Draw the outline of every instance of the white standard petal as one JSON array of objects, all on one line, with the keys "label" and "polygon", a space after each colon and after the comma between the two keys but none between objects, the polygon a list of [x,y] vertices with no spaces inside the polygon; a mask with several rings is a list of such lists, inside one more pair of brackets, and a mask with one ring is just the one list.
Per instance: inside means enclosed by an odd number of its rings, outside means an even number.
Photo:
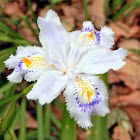
[{"label": "white standard petal", "polygon": [[79,40],[81,32],[82,31],[74,31],[70,33],[70,44],[71,48],[70,46],[70,51],[67,58],[67,66],[70,68],[74,68],[77,64],[80,58],[87,52],[88,49],[88,45],[87,47],[85,43],[87,42],[84,40]]},{"label": "white standard petal", "polygon": [[69,49],[69,35],[62,25],[59,18],[56,13],[52,10],[49,10],[47,13],[47,14],[46,18],[43,18],[39,17],[37,21],[40,29],[40,33],[39,35],[40,41],[45,49],[49,56],[51,56],[55,57],[64,61],[68,53]]},{"label": "white standard petal", "polygon": [[83,23],[83,27],[81,31],[81,33],[79,37],[79,43],[84,41],[85,42],[83,46],[83,51],[87,51],[92,49],[101,48],[111,48],[114,44],[114,33],[111,28],[110,28],[106,26],[102,27],[100,31],[95,30],[94,26],[93,26],[92,22],[88,21],[87,21]]},{"label": "white standard petal", "polygon": [[68,55],[67,60],[67,64],[68,68],[72,68],[76,66],[80,58],[81,52],[79,47],[75,46],[76,47],[72,47]]},{"label": "white standard petal", "polygon": [[93,49],[96,42],[96,37],[94,33],[95,31],[94,27],[92,23],[93,22],[88,21],[84,21],[86,22],[83,22],[83,27],[79,36],[78,42],[78,46],[82,49],[81,50],[83,53],[88,51],[89,49]]},{"label": "white standard petal", "polygon": [[6,67],[10,68],[14,68],[14,70],[12,74],[7,77],[9,81],[19,83],[17,82],[21,82],[23,76],[23,74],[26,81],[34,81],[38,79],[43,72],[47,70],[48,66],[47,65],[46,56],[45,52],[43,48],[34,46],[35,47],[28,46],[26,47],[18,47],[17,52],[16,50],[16,54],[14,57],[13,55],[8,59],[4,62],[6,66]]},{"label": "white standard petal", "polygon": [[104,84],[98,77],[99,76],[92,76],[81,74],[79,74],[78,77],[80,79],[76,79],[75,82],[71,82],[70,85],[67,86],[64,92],[65,99],[66,101],[67,109],[70,113],[70,116],[73,117],[79,126],[86,129],[89,127],[93,126],[91,122],[91,116],[93,113],[97,114],[101,116],[105,116],[108,112],[109,113],[108,103],[108,99],[107,90]]},{"label": "white standard petal", "polygon": [[84,56],[81,59],[76,67],[76,69],[80,72],[78,73],[95,74],[101,74],[105,73],[109,70],[111,69],[116,70],[120,69],[121,67],[125,65],[126,62],[123,61],[124,58],[125,60],[127,53],[127,51],[121,48],[117,50],[113,51],[112,51],[109,49],[102,49],[104,48],[100,49],[93,50],[89,52]]},{"label": "white standard petal", "polygon": [[55,70],[51,70],[47,72],[42,75],[34,86],[32,90],[27,94],[27,98],[32,100],[36,100],[38,99],[40,104],[43,105],[46,103],[50,103],[63,91],[67,84],[68,80],[67,76],[64,76],[63,73]]},{"label": "white standard petal", "polygon": [[111,48],[114,44],[114,33],[111,28],[110,28],[106,26],[105,26],[101,28],[100,33],[100,41],[99,46],[102,47],[107,48]]}]

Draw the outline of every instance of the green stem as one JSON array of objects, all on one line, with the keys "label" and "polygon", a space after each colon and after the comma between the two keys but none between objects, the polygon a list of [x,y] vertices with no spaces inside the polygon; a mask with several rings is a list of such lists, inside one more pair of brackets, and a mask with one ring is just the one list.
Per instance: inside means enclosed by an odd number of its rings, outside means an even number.
[{"label": "green stem", "polygon": [[45,107],[45,115],[44,122],[45,120],[44,125],[44,131],[45,137],[49,138],[50,136],[50,132],[51,128],[50,119],[51,108],[51,104],[46,104]]},{"label": "green stem", "polygon": [[63,115],[62,119],[62,123],[60,136],[60,140],[66,140],[64,139],[71,140],[76,140],[77,139],[76,136],[76,125],[74,119],[71,119],[69,112],[67,110],[65,104],[64,106]]},{"label": "green stem", "polygon": [[[93,140],[93,136],[94,138],[94,140],[109,140],[108,132],[107,123],[107,114],[105,117],[101,117],[96,115],[93,115],[91,118],[91,120],[94,126],[92,128],[88,129],[86,135],[87,133],[87,140]],[[107,74],[103,74],[105,75],[101,75],[100,78],[101,79],[102,79],[107,87],[107,88],[109,87],[108,84],[108,80],[107,76],[108,78]]]},{"label": "green stem", "polygon": [[61,127],[61,123],[53,112],[51,112],[51,119],[58,129],[62,128]]},{"label": "green stem", "polygon": [[18,110],[14,119],[10,127],[8,128],[14,130],[15,129],[18,122],[20,120],[21,112],[22,107],[20,105],[18,109]]},{"label": "green stem", "polygon": [[18,140],[13,130],[11,128],[9,131],[10,136],[11,134],[11,139],[14,140]]},{"label": "green stem", "polygon": [[31,13],[33,20],[36,24],[37,26],[37,19],[34,12],[32,8],[32,5],[31,0],[27,0],[27,4],[31,12]]},{"label": "green stem", "polygon": [[35,30],[32,26],[29,20],[28,16],[24,16],[23,18],[27,24],[29,28],[32,32],[36,39],[39,41],[38,35],[37,35]]},{"label": "green stem", "polygon": [[54,2],[53,1],[53,0],[50,1],[51,9],[54,10],[55,6]]},{"label": "green stem", "polygon": [[15,101],[19,99],[24,95],[25,95],[29,92],[36,82],[32,84],[25,89],[19,94],[15,97]]},{"label": "green stem", "polygon": [[89,20],[88,9],[88,4],[87,0],[83,0],[84,12],[85,10],[85,16],[86,20]]},{"label": "green stem", "polygon": [[38,129],[37,140],[44,140],[43,131],[43,114],[42,107],[37,101],[37,117]]},{"label": "green stem", "polygon": [[116,13],[112,19],[112,21],[115,21],[125,16],[129,13],[130,13],[130,10],[132,13],[132,9],[133,11],[136,7],[140,6],[140,1],[138,0],[133,0],[133,1],[129,3],[122,8]]},{"label": "green stem", "polygon": [[22,99],[21,108],[21,114],[20,125],[20,129],[19,140],[26,140],[26,99]]}]

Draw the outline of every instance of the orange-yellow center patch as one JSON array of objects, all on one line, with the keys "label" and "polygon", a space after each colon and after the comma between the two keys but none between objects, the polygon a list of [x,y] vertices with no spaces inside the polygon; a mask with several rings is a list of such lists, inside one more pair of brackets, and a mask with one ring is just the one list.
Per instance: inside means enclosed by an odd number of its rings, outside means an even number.
[{"label": "orange-yellow center patch", "polygon": [[46,64],[46,62],[44,58],[42,57],[44,56],[32,56],[34,57],[27,58],[23,57],[22,62],[29,68],[30,68],[36,65],[37,67],[40,66],[45,66]]},{"label": "orange-yellow center patch", "polygon": [[86,42],[84,45],[88,43],[89,43],[89,42],[94,40],[94,34],[93,34],[95,30],[94,30],[91,32],[81,34],[79,38],[78,45],[80,44],[80,43],[83,39],[87,41]]},{"label": "orange-yellow center patch", "polygon": [[30,62],[29,58],[25,58],[25,56],[22,60],[23,64],[24,62],[26,66],[29,67],[31,64],[31,60]]},{"label": "orange-yellow center patch", "polygon": [[96,30],[94,30],[88,34],[87,37],[93,40],[94,40],[94,37],[93,32]]},{"label": "orange-yellow center patch", "polygon": [[90,86],[86,81],[81,78],[80,79],[76,79],[76,81],[79,87],[81,94],[84,100],[84,95],[87,94],[87,100],[86,100],[88,104],[90,101],[91,97],[93,94],[93,92]]}]

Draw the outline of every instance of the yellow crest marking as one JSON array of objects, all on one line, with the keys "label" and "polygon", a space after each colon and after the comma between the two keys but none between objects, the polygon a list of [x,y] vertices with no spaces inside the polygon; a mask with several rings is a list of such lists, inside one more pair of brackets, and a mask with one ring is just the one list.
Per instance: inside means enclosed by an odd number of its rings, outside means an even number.
[{"label": "yellow crest marking", "polygon": [[86,81],[81,78],[79,80],[77,77],[76,81],[79,87],[80,91],[82,94],[81,94],[84,99],[84,95],[87,94],[87,103],[91,102],[90,101],[90,99],[93,94],[92,90],[90,86]]},{"label": "yellow crest marking", "polygon": [[86,32],[80,35],[79,39],[78,44],[79,45],[81,41],[86,40],[86,43],[84,45],[88,43],[89,43],[89,42],[94,40],[94,34],[92,34],[96,31],[94,30],[91,32]]},{"label": "yellow crest marking", "polygon": [[22,62],[29,68],[33,67],[35,64],[37,67],[41,66],[45,66],[47,63],[43,57],[44,56],[34,56],[29,58],[23,57]]}]

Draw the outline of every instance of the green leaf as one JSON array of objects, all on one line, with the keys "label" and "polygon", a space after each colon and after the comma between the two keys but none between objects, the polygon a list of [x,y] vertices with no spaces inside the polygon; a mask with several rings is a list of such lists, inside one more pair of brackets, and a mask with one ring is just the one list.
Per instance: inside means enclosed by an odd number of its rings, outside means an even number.
[{"label": "green leaf", "polygon": [[140,0],[133,0],[133,1],[129,3],[126,5],[116,13],[112,20],[115,21],[124,17],[127,15],[140,5]]},{"label": "green leaf", "polygon": [[[27,0],[27,4],[31,12],[31,13],[33,20],[36,24],[37,25],[37,19],[32,7],[32,3],[31,0]],[[37,27],[38,27],[39,26],[37,26]]]},{"label": "green leaf", "polygon": [[[30,29],[37,40],[39,41],[38,35],[37,35],[35,30],[32,26],[31,24],[28,16],[24,16],[23,19],[27,24],[29,29]],[[28,1],[29,1],[30,0],[28,0]]]},{"label": "green leaf", "polygon": [[51,127],[52,131],[58,136],[60,136],[60,132],[54,127]]},{"label": "green leaf", "polygon": [[8,103],[12,100],[16,98],[14,97],[17,97],[17,95],[13,95],[13,96],[5,98],[0,101],[0,106],[4,106],[3,105]]},{"label": "green leaf", "polygon": [[92,128],[88,129],[86,133],[87,137],[87,140],[93,140],[94,137],[94,140],[109,140],[108,134],[107,121],[107,115],[106,117],[102,117],[95,115],[94,114],[91,118],[91,120],[94,126]]},{"label": "green leaf", "polygon": [[0,75],[2,73],[5,68],[5,66],[6,65],[2,64],[0,66]]},{"label": "green leaf", "polygon": [[53,112],[51,112],[51,119],[56,126],[60,129],[61,127],[61,123]]},{"label": "green leaf", "polygon": [[17,32],[13,30],[4,23],[5,22],[0,21],[0,28],[1,26],[0,30],[4,32],[14,38],[23,39]]},{"label": "green leaf", "polygon": [[8,133],[10,134],[12,140],[18,140],[15,134],[14,130],[10,129],[9,131],[8,129]]},{"label": "green leaf", "polygon": [[43,133],[44,135],[43,130],[43,109],[41,105],[40,106],[39,102],[37,102],[37,121],[38,127],[37,132],[38,130],[37,136],[37,140],[44,140],[44,136]]},{"label": "green leaf", "polygon": [[3,49],[4,50],[0,50],[0,55],[5,54],[3,53],[8,53],[12,51],[13,53],[16,49],[16,46],[12,46],[14,47]]},{"label": "green leaf", "polygon": [[4,17],[0,20],[4,23],[9,23],[13,24],[17,26],[21,25],[19,24],[21,19],[18,19],[14,20],[16,19],[12,19]]},{"label": "green leaf", "polygon": [[51,131],[51,122],[50,118],[51,114],[51,104],[47,104],[45,105],[45,109],[44,122],[44,132],[45,138],[48,137],[52,136],[50,135]]},{"label": "green leaf", "polygon": [[110,0],[105,0],[104,7],[105,12],[108,10],[109,6]]},{"label": "green leaf", "polygon": [[18,110],[14,119],[10,127],[8,128],[11,129],[15,129],[16,128],[16,124],[17,124],[21,117],[21,112],[22,106],[19,106]]},{"label": "green leaf", "polygon": [[131,49],[127,49],[130,51],[135,53],[140,56],[140,50]]},{"label": "green leaf", "polygon": [[21,112],[20,116],[21,114],[20,121],[20,127],[19,140],[26,140],[26,99],[22,99],[21,108]]},{"label": "green leaf", "polygon": [[59,100],[61,99],[58,98],[53,101],[53,102],[57,108],[58,107],[61,111],[63,111],[64,105],[64,103]]},{"label": "green leaf", "polygon": [[19,94],[16,96],[14,100],[16,101],[22,97],[22,96],[27,94],[32,88],[34,85],[35,83],[36,85],[36,82],[30,85]]},{"label": "green leaf", "polygon": [[16,101],[14,101],[11,105],[7,113],[5,118],[2,120],[2,123],[0,127],[0,134],[3,134],[10,126],[11,125],[14,118],[16,114]]},{"label": "green leaf", "polygon": [[120,7],[124,2],[124,0],[113,0],[112,7],[113,9],[117,7]]},{"label": "green leaf", "polygon": [[7,83],[0,88],[0,94],[8,90],[15,85],[17,84],[15,83],[7,82],[9,83]]},{"label": "green leaf", "polygon": [[26,136],[27,137],[25,138],[30,140],[32,138],[36,138],[37,136],[37,130],[33,130],[29,132],[28,132]]},{"label": "green leaf", "polygon": [[1,35],[0,33],[0,41],[4,42],[8,42],[13,43],[17,45],[21,45],[25,46],[26,45],[31,45],[33,44],[29,42],[29,41],[21,39],[16,38],[12,38],[9,36],[5,34]]},{"label": "green leaf", "polygon": [[4,61],[9,57],[10,53],[9,53],[2,55],[0,58],[0,62],[3,63],[3,61]]},{"label": "green leaf", "polygon": [[71,119],[69,112],[66,110],[66,106],[64,106],[63,114],[62,121],[61,131],[60,136],[60,140],[66,140],[64,139],[71,140],[76,140],[77,139],[76,136],[76,125],[74,119]]},{"label": "green leaf", "polygon": [[65,1],[68,1],[66,0],[51,0],[52,3],[55,4]]}]

